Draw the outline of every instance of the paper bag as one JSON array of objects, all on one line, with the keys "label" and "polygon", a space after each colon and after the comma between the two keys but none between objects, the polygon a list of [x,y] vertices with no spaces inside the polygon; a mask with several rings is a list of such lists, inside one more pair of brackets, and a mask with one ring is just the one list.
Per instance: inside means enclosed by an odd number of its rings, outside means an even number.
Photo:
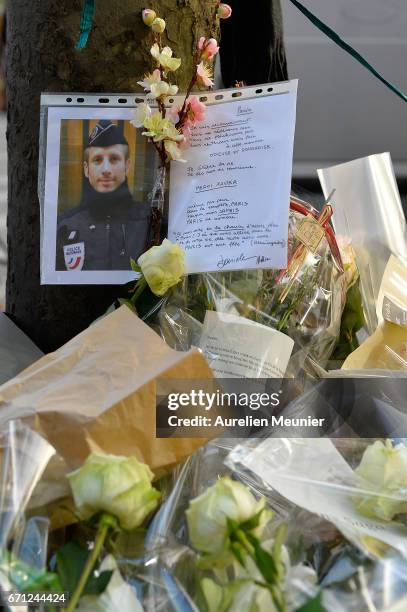
[{"label": "paper bag", "polygon": [[155,439],[156,413],[156,377],[180,379],[206,379],[214,377],[204,358],[196,349],[182,354],[171,349],[145,324],[124,305],[118,310],[99,321],[52,354],[47,355],[0,388],[0,427],[12,419],[20,419],[36,430],[52,445],[63,460],[67,469],[76,469],[92,451],[135,456],[149,465],[155,474],[159,475],[184,459],[205,443],[205,439]]}]

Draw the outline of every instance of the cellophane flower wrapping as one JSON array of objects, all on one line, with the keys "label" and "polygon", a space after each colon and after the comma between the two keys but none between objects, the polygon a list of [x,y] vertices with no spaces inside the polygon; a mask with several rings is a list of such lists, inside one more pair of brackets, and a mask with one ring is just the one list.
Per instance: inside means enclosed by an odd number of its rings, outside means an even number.
[{"label": "cellophane flower wrapping", "polygon": [[55,451],[47,441],[18,420],[11,420],[0,432],[0,473],[1,485],[0,508],[0,585],[3,590],[32,590],[46,574],[48,538],[50,521],[46,516],[29,516],[27,512],[34,490],[40,482],[44,472]]},{"label": "cellophane flower wrapping", "polygon": [[[400,552],[386,546],[378,540],[358,534],[358,525],[346,530],[332,519],[307,510],[287,498],[249,469],[243,461],[242,443],[248,452],[256,452],[262,440],[243,441],[218,439],[206,445],[175,470],[169,479],[163,504],[149,527],[145,541],[144,559],[133,560],[130,555],[122,554],[119,559],[119,566],[123,575],[143,593],[144,610],[166,609],[172,612],[200,610],[199,586],[203,578],[220,582],[225,578],[231,585],[239,576],[239,566],[229,567],[225,575],[217,568],[201,568],[198,561],[199,556],[191,545],[185,513],[191,500],[201,494],[221,477],[229,476],[245,484],[256,498],[265,497],[274,517],[262,537],[264,546],[273,537],[282,521],[288,524],[285,553],[289,559],[292,579],[287,593],[288,610],[297,610],[321,591],[323,608],[326,612],[343,612],[376,609],[381,611],[402,610],[407,599],[406,559]],[[375,440],[338,440],[335,449],[354,471],[359,466],[364,453]],[[347,496],[355,505],[357,496],[364,492],[360,484],[347,488],[337,473],[336,491],[329,493],[333,482],[317,483],[307,465],[303,464],[309,475],[309,481],[318,484],[324,496],[330,499],[331,495]],[[242,590],[238,608],[231,606],[228,610],[246,610],[244,596],[248,593]],[[272,453],[270,474],[282,468]],[[276,444],[286,444],[284,457],[289,456],[290,441],[275,440]],[[300,486],[301,477],[292,480],[294,487]],[[269,612],[270,607],[261,607],[261,597],[259,611]],[[321,462],[328,460],[322,447]],[[317,461],[318,447],[313,456]]]},{"label": "cellophane flower wrapping", "polygon": [[[174,471],[168,483],[168,494],[162,506],[149,527],[145,541],[145,562],[143,566],[124,554],[119,558],[119,567],[128,580],[134,580],[142,591],[146,610],[156,610],[165,604],[168,611],[182,611],[203,610],[201,599],[201,582],[205,579],[221,584],[226,582],[231,584],[242,578],[242,570],[236,562],[226,568],[202,568],[199,564],[199,556],[191,545],[185,513],[191,500],[204,492],[220,478],[226,476],[233,477],[233,471],[226,466],[224,461],[233,447],[235,441],[219,439],[208,444],[192,456]],[[316,574],[308,564],[305,568],[302,562],[305,558],[294,554],[290,543],[284,550],[284,557],[290,577],[290,584],[287,590],[288,610],[294,611],[317,594]],[[283,502],[274,506],[275,518],[270,523],[262,539],[265,543],[272,541],[278,527],[284,521],[290,519],[291,506]],[[256,599],[248,586],[239,593],[239,601],[232,602],[227,610],[249,610],[252,602]],[[260,611],[273,610],[267,600],[260,605]],[[251,492],[258,499],[261,493],[254,487],[250,487]],[[261,588],[257,595],[261,602],[264,594]],[[247,596],[248,602],[242,601]]]},{"label": "cellophane flower wrapping", "polygon": [[[334,235],[331,229],[329,237],[326,233],[315,253],[308,251],[305,259],[286,298],[281,302],[281,297],[290,281],[288,273],[279,282],[280,270],[258,269],[190,275],[172,290],[163,303],[157,316],[150,318],[150,323],[167,343],[175,349],[185,351],[193,345],[199,346],[203,323],[207,311],[237,315],[284,333],[294,341],[294,347],[286,376],[297,376],[308,356],[322,367],[326,365],[339,337],[342,314],[346,299],[346,281]],[[288,260],[300,244],[296,236],[299,225],[308,213],[318,215],[311,205],[296,200],[295,207],[291,206],[289,224]]]},{"label": "cellophane flower wrapping", "polygon": [[369,610],[394,611],[404,609],[407,604],[407,581],[405,571],[407,566],[405,473],[404,463],[407,459],[406,440],[389,440],[361,438],[309,439],[273,437],[270,432],[261,439],[245,440],[237,444],[226,459],[227,466],[243,481],[254,487],[266,497],[270,506],[292,508],[290,517],[291,533],[295,532],[294,542],[302,541],[318,575],[318,582],[324,589],[326,610]]}]

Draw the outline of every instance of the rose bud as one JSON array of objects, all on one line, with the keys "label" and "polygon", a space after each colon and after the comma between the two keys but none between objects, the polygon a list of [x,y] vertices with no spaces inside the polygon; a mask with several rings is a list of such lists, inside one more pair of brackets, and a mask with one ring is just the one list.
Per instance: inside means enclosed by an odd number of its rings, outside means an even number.
[{"label": "rose bud", "polygon": [[149,467],[141,462],[135,457],[125,457],[93,452],[79,469],[67,475],[71,488],[78,514],[83,520],[87,520],[100,512],[104,512],[116,517],[123,529],[132,530],[141,525],[144,520],[156,507],[160,493],[152,487],[151,482],[154,476]]},{"label": "rose bud", "polygon": [[[167,239],[164,239],[163,243],[159,246],[152,247],[146,252],[140,256],[137,262],[141,269],[143,275],[153,293],[158,296],[162,296],[173,286],[177,284],[186,273],[185,260],[185,254],[181,246],[173,243]],[[179,159],[176,147],[170,144],[171,140],[165,140],[166,150],[171,159]],[[182,136],[177,136],[183,140]]]}]

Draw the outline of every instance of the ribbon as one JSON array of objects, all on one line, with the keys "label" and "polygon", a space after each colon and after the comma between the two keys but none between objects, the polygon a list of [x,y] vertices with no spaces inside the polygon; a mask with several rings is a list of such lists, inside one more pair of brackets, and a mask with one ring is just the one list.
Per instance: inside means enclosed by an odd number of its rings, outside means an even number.
[{"label": "ribbon", "polygon": [[95,11],[95,0],[84,0],[84,5],[83,7],[80,25],[80,32],[79,39],[76,45],[76,49],[79,50],[83,49],[87,44],[92,28],[94,15]]},{"label": "ribbon", "polygon": [[380,73],[356,50],[339,36],[336,32],[323,22],[297,0],[290,0],[291,3],[310,20],[313,24],[336,44],[348,53],[375,76],[379,80],[400,98],[406,102],[407,102],[407,95],[403,93],[400,89],[390,82]]},{"label": "ribbon", "polygon": [[[288,276],[288,282],[285,288],[282,292],[279,299],[280,303],[284,302],[292,288],[295,282],[299,272],[304,263],[309,251],[309,247],[307,248],[306,244],[302,244],[297,247],[289,261],[286,269],[282,270],[276,280],[276,284],[280,284],[284,277]],[[322,234],[321,238],[328,229],[329,227],[328,223],[332,216],[333,212],[332,206],[327,203],[323,208],[320,214],[316,216],[309,214],[303,219],[309,218],[314,223],[321,228]]]}]

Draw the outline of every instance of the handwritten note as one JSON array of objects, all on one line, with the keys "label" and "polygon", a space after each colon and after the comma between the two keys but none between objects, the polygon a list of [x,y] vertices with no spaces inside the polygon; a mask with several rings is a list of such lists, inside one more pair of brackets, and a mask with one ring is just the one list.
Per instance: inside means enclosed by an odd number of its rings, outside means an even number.
[{"label": "handwritten note", "polygon": [[191,146],[185,152],[186,164],[173,163],[171,168],[170,191],[169,238],[181,244],[186,252],[188,273],[257,268],[284,268],[287,263],[287,236],[296,104],[297,82],[288,82],[282,94],[256,98],[240,99],[207,106],[206,121],[192,129]]}]

